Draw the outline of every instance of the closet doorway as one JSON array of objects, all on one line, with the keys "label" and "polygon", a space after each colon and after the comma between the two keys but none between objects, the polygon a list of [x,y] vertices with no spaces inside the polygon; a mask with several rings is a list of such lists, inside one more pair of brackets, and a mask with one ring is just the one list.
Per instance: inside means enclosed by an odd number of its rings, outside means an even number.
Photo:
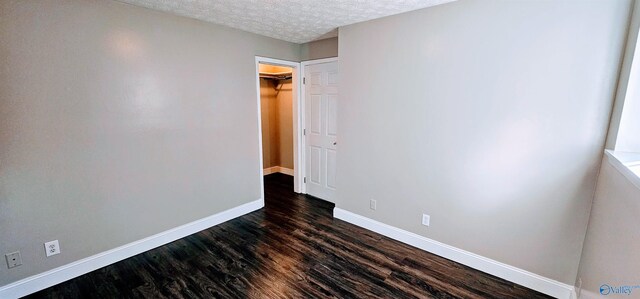
[{"label": "closet doorway", "polygon": [[[294,192],[303,193],[302,187],[299,146],[299,97],[299,63],[261,57],[256,57],[256,66],[259,115],[260,137],[261,174],[266,175],[277,173],[293,176],[294,182]],[[262,180],[262,192],[264,192],[264,180]]]}]

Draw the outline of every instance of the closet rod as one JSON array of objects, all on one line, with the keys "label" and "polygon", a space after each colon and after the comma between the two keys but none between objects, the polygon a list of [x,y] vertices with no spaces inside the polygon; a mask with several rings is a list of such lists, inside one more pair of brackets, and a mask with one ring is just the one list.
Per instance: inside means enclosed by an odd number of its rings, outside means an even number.
[{"label": "closet rod", "polygon": [[270,79],[281,80],[291,79],[292,78],[292,74],[291,73],[287,74],[273,74],[261,73],[259,74],[260,78]]}]

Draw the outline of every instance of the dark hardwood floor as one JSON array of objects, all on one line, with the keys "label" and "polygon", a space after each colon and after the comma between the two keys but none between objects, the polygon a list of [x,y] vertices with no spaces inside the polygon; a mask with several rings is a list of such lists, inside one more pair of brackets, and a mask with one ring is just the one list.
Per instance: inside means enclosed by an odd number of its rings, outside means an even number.
[{"label": "dark hardwood floor", "polygon": [[333,204],[307,196],[294,194],[292,177],[280,174],[273,174],[265,177],[266,208],[260,210],[130,258],[31,295],[27,298],[326,298],[330,297],[345,298],[551,298],[547,296],[357,227],[332,217]]}]

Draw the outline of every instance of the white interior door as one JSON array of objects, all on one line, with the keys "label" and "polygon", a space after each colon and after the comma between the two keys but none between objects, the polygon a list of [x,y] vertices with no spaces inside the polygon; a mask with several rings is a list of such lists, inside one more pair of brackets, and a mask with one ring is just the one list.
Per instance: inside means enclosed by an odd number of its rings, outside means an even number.
[{"label": "white interior door", "polygon": [[333,202],[334,198],[336,182],[337,129],[336,125],[338,93],[338,83],[339,77],[337,61],[306,65],[305,70],[305,128],[306,192],[310,195]]}]

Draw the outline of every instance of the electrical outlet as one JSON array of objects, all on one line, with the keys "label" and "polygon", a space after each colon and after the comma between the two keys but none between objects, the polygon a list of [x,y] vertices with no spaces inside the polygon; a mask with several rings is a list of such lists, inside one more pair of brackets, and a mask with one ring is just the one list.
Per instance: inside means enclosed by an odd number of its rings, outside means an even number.
[{"label": "electrical outlet", "polygon": [[377,201],[372,199],[370,201],[370,209],[372,210],[376,210],[377,208]]},{"label": "electrical outlet", "polygon": [[422,217],[422,224],[426,226],[429,226],[430,224],[430,216],[426,214],[423,214]]},{"label": "electrical outlet", "polygon": [[58,240],[53,240],[55,241],[52,241],[44,243],[45,250],[46,252],[46,256],[49,257],[53,255],[59,254],[61,252]]},{"label": "electrical outlet", "polygon": [[22,261],[20,252],[18,251],[15,252],[6,254],[5,256],[7,263],[8,268],[13,268],[22,265]]}]

